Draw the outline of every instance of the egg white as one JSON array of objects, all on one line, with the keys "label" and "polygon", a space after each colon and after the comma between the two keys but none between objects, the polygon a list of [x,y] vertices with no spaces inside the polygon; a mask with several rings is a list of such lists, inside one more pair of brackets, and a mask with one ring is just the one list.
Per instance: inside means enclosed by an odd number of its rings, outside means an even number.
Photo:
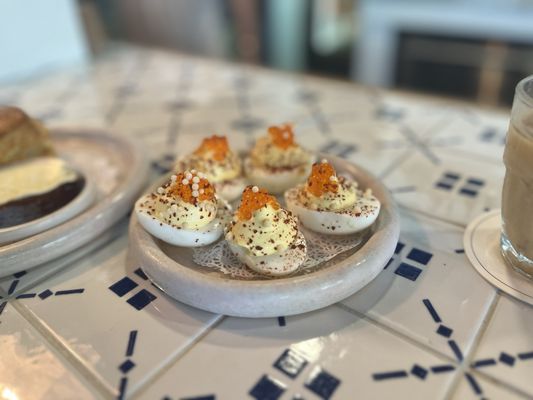
[{"label": "egg white", "polygon": [[[357,201],[350,207],[338,211],[314,210],[306,207],[299,199],[298,192],[304,188],[300,185],[285,192],[285,200],[287,208],[297,216],[304,227],[316,232],[333,235],[341,235],[350,234],[362,231],[372,225],[376,220],[379,214],[381,204],[377,198],[372,195],[368,196],[364,196],[362,191],[357,190]],[[358,207],[361,211],[358,216],[356,210]]]},{"label": "egg white", "polygon": [[263,256],[255,256],[249,253],[247,249],[237,244],[232,240],[227,240],[230,249],[239,260],[251,269],[261,274],[275,277],[287,275],[297,270],[304,262],[307,254],[306,240],[300,230],[292,246],[281,252]]},{"label": "egg white", "polygon": [[149,215],[140,205],[150,199],[149,195],[145,195],[136,202],[134,210],[141,226],[152,235],[172,245],[184,247],[198,247],[210,244],[218,240],[222,235],[228,219],[230,218],[231,207],[222,199],[218,199],[218,209],[216,217],[209,224],[197,229],[176,228]]},{"label": "egg white", "polygon": [[246,158],[244,162],[244,168],[246,176],[252,184],[265,189],[270,193],[275,194],[280,194],[292,187],[304,181],[309,174],[314,160],[312,159],[303,166],[299,166],[291,169],[278,171],[273,171],[269,169],[254,166],[250,158]]},{"label": "egg white", "polygon": [[217,194],[221,197],[230,202],[235,200],[240,197],[248,182],[243,178],[236,178],[220,182],[215,182],[214,185]]}]

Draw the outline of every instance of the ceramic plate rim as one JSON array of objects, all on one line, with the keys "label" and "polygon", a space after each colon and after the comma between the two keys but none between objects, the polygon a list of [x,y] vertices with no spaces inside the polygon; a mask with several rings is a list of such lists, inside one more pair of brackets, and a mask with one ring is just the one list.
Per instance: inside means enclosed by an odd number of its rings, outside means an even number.
[{"label": "ceramic plate rim", "polygon": [[[163,285],[153,278],[147,265],[163,264],[177,268],[175,274],[179,274],[182,279],[206,288],[229,291],[247,289],[254,294],[263,294],[282,289],[292,288],[296,285],[303,286],[322,281],[344,279],[355,269],[366,262],[366,258],[361,259],[371,247],[382,246],[384,250],[373,256],[378,258],[380,268],[365,285],[377,276],[393,253],[399,236],[399,215],[397,207],[390,193],[383,183],[365,169],[357,165],[330,155],[321,154],[320,157],[327,158],[335,165],[342,165],[341,169],[355,176],[359,181],[362,176],[382,203],[382,215],[380,215],[378,228],[359,250],[353,254],[333,265],[307,274],[269,280],[243,280],[227,278],[218,274],[206,274],[179,263],[163,252],[156,239],[142,229],[133,213],[130,220],[130,249],[136,256],[142,260],[141,266],[147,275],[159,288]],[[177,300],[199,307],[186,301],[181,298]],[[329,304],[341,300],[337,299]]]},{"label": "ceramic plate rim", "polygon": [[[30,269],[55,259],[85,244],[106,230],[124,216],[130,210],[133,203],[143,189],[149,173],[149,167],[141,145],[130,138],[119,135],[105,128],[73,127],[49,128],[51,139],[60,139],[76,138],[93,142],[108,142],[121,149],[124,155],[129,161],[125,176],[110,193],[95,202],[87,209],[61,224],[43,232],[0,247],[0,260],[2,260],[0,271],[0,277],[9,275],[18,271]],[[101,221],[101,225],[95,225],[93,221]]]},{"label": "ceramic plate rim", "polygon": [[[85,182],[81,191],[68,203],[51,213],[30,221],[20,224],[11,226],[4,228],[0,228],[0,246],[32,236],[54,227],[75,217],[90,207],[93,203],[95,199],[95,189],[92,180],[84,175],[80,172],[76,171],[84,178]],[[14,237],[15,235],[15,239],[10,238],[3,243],[1,239],[3,235]],[[28,234],[27,231],[34,232]]]}]

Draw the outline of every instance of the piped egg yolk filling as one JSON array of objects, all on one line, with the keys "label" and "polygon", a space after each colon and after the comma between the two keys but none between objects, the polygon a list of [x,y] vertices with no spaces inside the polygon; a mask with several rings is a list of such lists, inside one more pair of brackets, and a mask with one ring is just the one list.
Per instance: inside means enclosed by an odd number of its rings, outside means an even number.
[{"label": "piped egg yolk filling", "polygon": [[311,173],[303,190],[301,191],[300,200],[306,207],[317,210],[338,211],[353,206],[357,200],[356,186],[343,184],[344,181],[337,178],[335,168],[325,160],[321,162],[313,164]]},{"label": "piped egg yolk filling", "polygon": [[264,166],[272,168],[295,168],[307,164],[312,156],[308,152],[296,143],[293,130],[291,124],[284,124],[282,125],[269,127],[266,137],[259,138],[251,152],[252,161],[256,166],[260,167]]},{"label": "piped egg yolk filling", "polygon": [[275,197],[268,194],[264,189],[248,186],[243,193],[240,206],[236,214],[237,218],[232,223],[230,230],[227,235],[228,239],[232,240],[239,245],[245,248],[254,256],[265,256],[284,251],[293,243],[298,233],[297,220],[289,213],[285,210],[281,208]]},{"label": "piped egg yolk filling", "polygon": [[204,138],[200,146],[195,150],[194,154],[201,156],[205,158],[212,158],[217,161],[221,161],[225,159],[229,151],[229,147],[227,139],[225,136],[220,136],[214,135],[208,138]]},{"label": "piped egg yolk filling", "polygon": [[272,126],[268,128],[268,133],[271,141],[276,147],[284,150],[290,147],[296,146],[294,139],[294,133],[291,124],[284,124],[279,126]]},{"label": "piped egg yolk filling", "polygon": [[160,187],[150,197],[150,204],[147,208],[149,214],[160,221],[180,229],[198,229],[208,224],[215,219],[217,212],[217,201],[215,195],[215,190],[206,178],[201,177],[194,171],[187,171],[172,176],[170,180]]}]

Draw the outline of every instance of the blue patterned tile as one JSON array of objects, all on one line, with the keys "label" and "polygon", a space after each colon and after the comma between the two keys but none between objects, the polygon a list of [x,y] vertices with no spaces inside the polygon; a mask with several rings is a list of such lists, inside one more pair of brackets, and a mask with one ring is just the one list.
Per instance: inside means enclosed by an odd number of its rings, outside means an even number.
[{"label": "blue patterned tile", "polygon": [[310,378],[305,384],[305,386],[323,400],[327,400],[331,398],[334,394],[341,382],[338,378],[332,375],[326,371],[319,368],[316,368],[312,373]]},{"label": "blue patterned tile", "polygon": [[285,387],[283,384],[267,375],[263,375],[260,379],[252,388],[249,393],[254,399],[259,400],[278,400],[285,391]]},{"label": "blue patterned tile", "polygon": [[274,367],[279,370],[290,378],[295,379],[302,371],[308,363],[306,359],[302,356],[291,349],[286,349],[282,354],[276,361],[274,364]]}]

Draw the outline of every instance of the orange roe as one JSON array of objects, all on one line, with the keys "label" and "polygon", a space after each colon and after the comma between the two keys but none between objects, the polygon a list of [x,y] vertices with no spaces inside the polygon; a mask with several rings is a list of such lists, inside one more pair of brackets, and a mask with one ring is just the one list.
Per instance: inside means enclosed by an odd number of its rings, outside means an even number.
[{"label": "orange roe", "polygon": [[275,146],[282,149],[286,149],[290,147],[296,146],[294,139],[294,135],[291,124],[285,124],[278,126],[272,126],[268,128],[268,133],[272,141]]},{"label": "orange roe", "polygon": [[256,192],[253,191],[253,186],[247,186],[243,192],[240,205],[237,211],[237,215],[240,220],[249,220],[254,212],[259,209],[266,205],[270,205],[276,210],[280,208],[280,206],[278,202],[274,196],[268,194],[268,192],[264,189],[260,189]]},{"label": "orange roe", "polygon": [[222,161],[226,156],[229,150],[229,147],[227,139],[225,136],[221,136],[213,135],[212,137],[204,138],[200,146],[195,150],[194,154],[204,156],[208,156],[218,161]]},{"label": "orange roe", "polygon": [[[172,195],[179,197],[184,201],[193,204],[203,201],[209,201],[214,199],[215,195],[215,189],[206,178],[199,178],[198,187],[198,191],[199,193],[197,197],[193,196],[193,191],[192,186],[194,183],[192,179],[188,180],[188,184],[183,184],[182,180],[186,179],[186,173],[179,173],[175,182],[171,184],[169,191]],[[198,175],[194,174],[191,174],[193,178]]]},{"label": "orange roe", "polygon": [[327,192],[337,193],[338,188],[338,183],[330,179],[331,176],[336,176],[336,172],[332,165],[326,162],[321,162],[319,163],[314,163],[312,167],[312,171],[307,181],[307,191],[318,197]]}]

